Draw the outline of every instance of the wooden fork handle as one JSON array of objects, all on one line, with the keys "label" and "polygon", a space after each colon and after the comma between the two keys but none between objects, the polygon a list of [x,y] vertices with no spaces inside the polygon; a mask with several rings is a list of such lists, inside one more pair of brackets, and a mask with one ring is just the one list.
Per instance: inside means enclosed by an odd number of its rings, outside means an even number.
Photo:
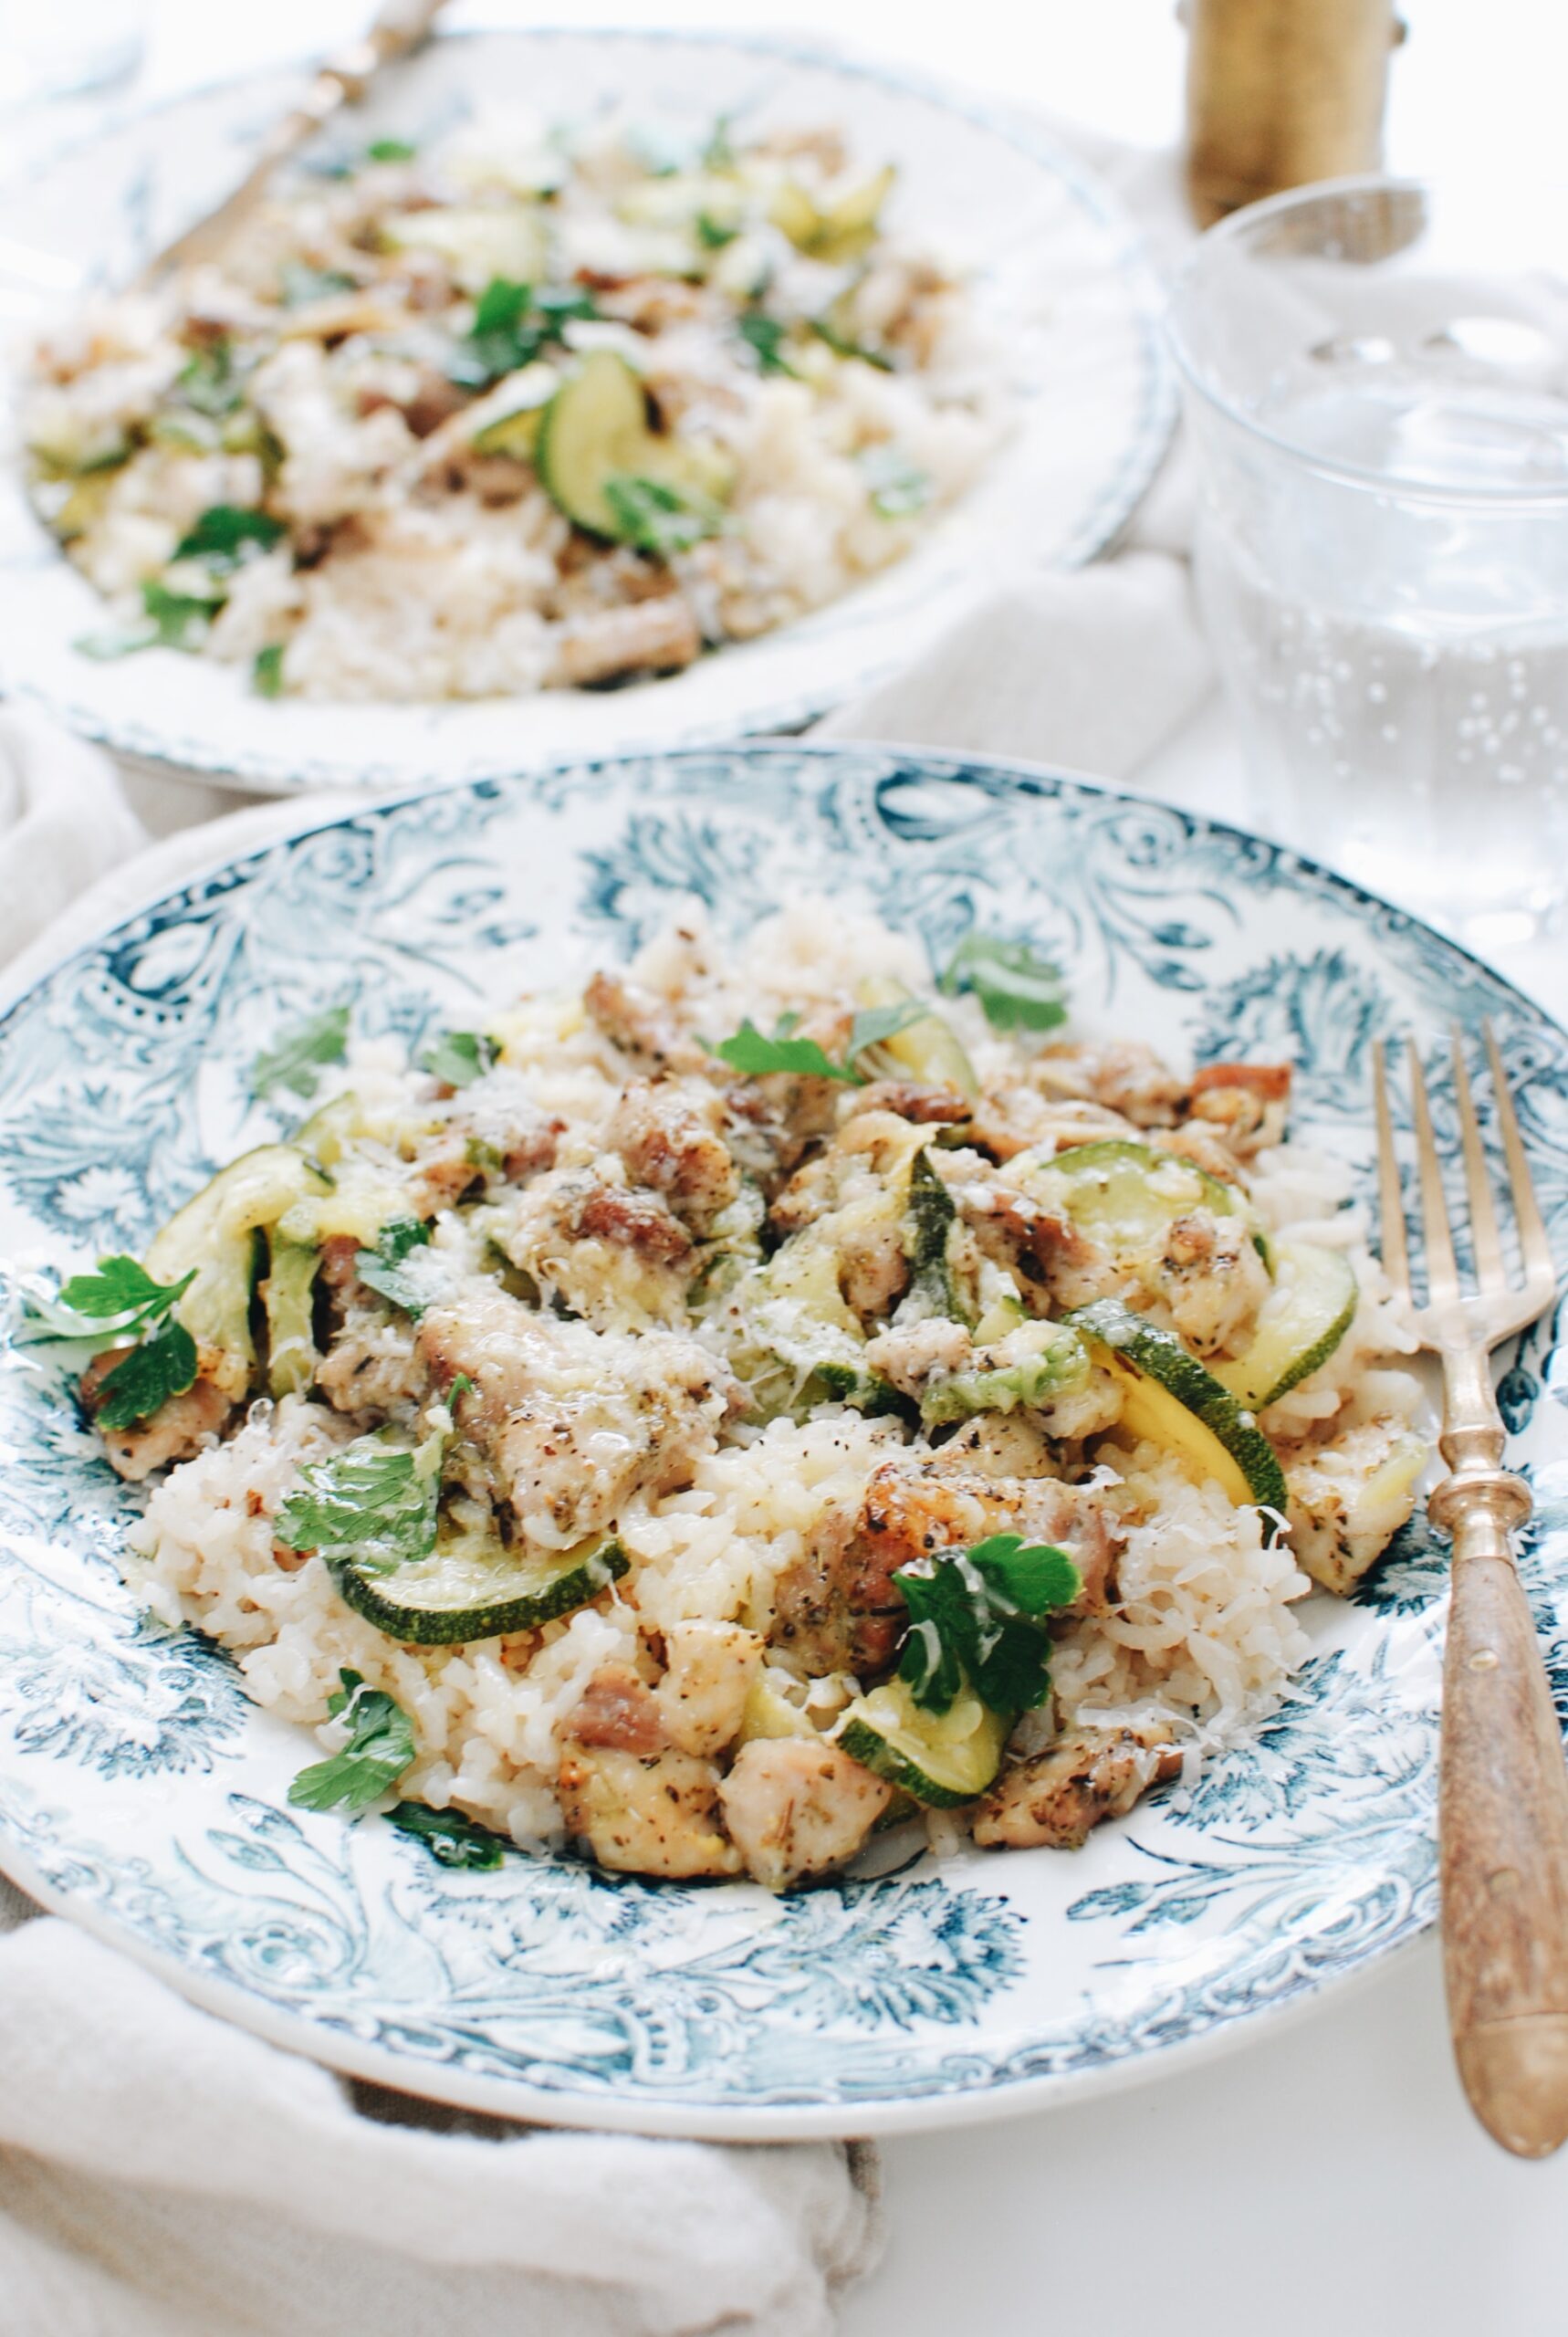
[{"label": "wooden fork handle", "polygon": [[1445,1663],[1439,1827],[1443,1938],[1448,2000],[1455,2055],[1467,2095],[1482,2125],[1507,2149],[1525,2157],[1545,2157],[1568,2139],[1568,1766],[1535,1627],[1512,1559],[1509,1528],[1529,1512],[1528,1490],[1500,1472],[1479,1483],[1450,1478],[1432,1499],[1434,1520],[1453,1533],[1452,1591]]}]

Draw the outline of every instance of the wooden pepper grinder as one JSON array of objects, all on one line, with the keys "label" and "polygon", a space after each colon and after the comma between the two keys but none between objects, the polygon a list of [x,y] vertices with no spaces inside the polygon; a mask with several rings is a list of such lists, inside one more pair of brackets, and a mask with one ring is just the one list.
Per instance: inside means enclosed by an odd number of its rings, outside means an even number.
[{"label": "wooden pepper grinder", "polygon": [[1293,186],[1378,169],[1389,54],[1406,34],[1392,0],[1182,0],[1178,12],[1190,30],[1186,102],[1188,194],[1194,216],[1205,227],[1236,208]]}]

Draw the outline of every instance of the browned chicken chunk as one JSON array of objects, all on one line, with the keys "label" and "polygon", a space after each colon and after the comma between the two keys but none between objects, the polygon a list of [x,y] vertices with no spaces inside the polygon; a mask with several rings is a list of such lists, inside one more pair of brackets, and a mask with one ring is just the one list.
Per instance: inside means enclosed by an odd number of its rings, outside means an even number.
[{"label": "browned chicken chunk", "polygon": [[1094,1826],[1108,1818],[1124,1815],[1151,1784],[1177,1774],[1182,1755],[1168,1742],[1168,1732],[1124,1728],[1110,1733],[1076,1730],[1045,1751],[1005,1768],[978,1807],[972,1837],[981,1847],[1080,1847]]}]

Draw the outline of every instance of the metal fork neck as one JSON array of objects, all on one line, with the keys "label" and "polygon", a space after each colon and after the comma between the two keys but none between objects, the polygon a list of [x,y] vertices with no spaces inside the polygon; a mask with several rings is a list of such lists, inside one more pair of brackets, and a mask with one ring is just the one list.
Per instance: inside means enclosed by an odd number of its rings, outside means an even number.
[{"label": "metal fork neck", "polygon": [[1506,1433],[1498,1410],[1488,1355],[1477,1346],[1443,1348],[1447,1426],[1438,1445],[1451,1472],[1433,1492],[1427,1507],[1431,1523],[1455,1538],[1455,1557],[1485,1555],[1510,1557],[1509,1534],[1531,1515],[1533,1501],[1526,1481],[1500,1468]]}]

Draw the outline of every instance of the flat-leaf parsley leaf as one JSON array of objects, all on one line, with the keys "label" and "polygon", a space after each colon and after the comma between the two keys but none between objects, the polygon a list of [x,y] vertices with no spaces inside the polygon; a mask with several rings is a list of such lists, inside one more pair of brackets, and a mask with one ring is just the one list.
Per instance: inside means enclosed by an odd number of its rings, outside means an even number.
[{"label": "flat-leaf parsley leaf", "polygon": [[771,1038],[758,1032],[748,1017],[735,1034],[711,1047],[710,1051],[748,1076],[764,1076],[778,1073],[813,1075],[855,1085],[863,1084],[860,1074],[848,1065],[833,1063],[817,1041],[787,1035],[783,1027]]},{"label": "flat-leaf parsley leaf", "polygon": [[190,1389],[197,1377],[198,1358],[195,1343],[186,1327],[171,1319],[141,1345],[132,1348],[100,1381],[95,1416],[99,1426],[111,1430],[124,1430],[141,1420],[151,1418],[167,1400]]},{"label": "flat-leaf parsley leaf", "polygon": [[499,1838],[454,1809],[434,1810],[422,1804],[402,1801],[387,1813],[390,1823],[398,1830],[418,1840],[437,1862],[451,1869],[483,1871],[499,1868],[503,1860],[503,1844]]},{"label": "flat-leaf parsley leaf", "polygon": [[286,1032],[274,1048],[257,1055],[252,1068],[250,1084],[253,1095],[263,1099],[280,1087],[305,1100],[313,1095],[319,1083],[318,1067],[342,1062],[346,1056],[350,1009],[346,1002],[334,1006]]},{"label": "flat-leaf parsley leaf", "polygon": [[42,1291],[28,1291],[25,1300],[26,1315],[34,1339],[74,1340],[100,1338],[154,1322],[171,1310],[194,1278],[195,1268],[170,1285],[158,1284],[133,1257],[119,1253],[99,1259],[96,1272],[72,1276],[54,1297]]},{"label": "flat-leaf parsley leaf", "polygon": [[430,1243],[431,1227],[417,1219],[396,1219],[382,1228],[373,1249],[361,1248],[356,1254],[356,1269],[361,1281],[417,1321],[423,1313],[426,1302],[413,1278],[405,1272],[403,1263],[412,1250]]},{"label": "flat-leaf parsley leaf", "polygon": [[291,1805],[322,1812],[340,1806],[353,1811],[363,1809],[392,1787],[414,1760],[416,1746],[412,1723],[392,1696],[382,1691],[369,1689],[358,1672],[340,1670],[341,1688],[329,1699],[329,1715],[344,1720],[350,1733],[343,1749],[302,1770],[290,1786],[287,1797]]},{"label": "flat-leaf parsley leaf", "polygon": [[624,540],[658,557],[681,552],[718,532],[723,523],[722,508],[706,497],[680,491],[657,479],[632,474],[613,474],[605,480],[603,491]]},{"label": "flat-leaf parsley leaf", "polygon": [[375,1435],[358,1439],[327,1460],[303,1465],[298,1484],[280,1506],[273,1522],[276,1539],[286,1548],[315,1552],[329,1562],[350,1556],[358,1572],[383,1575],[428,1557],[434,1548],[444,1434],[435,1433],[414,1450],[390,1445]]},{"label": "flat-leaf parsley leaf", "polygon": [[894,1574],[912,1619],[899,1669],[917,1704],[939,1713],[947,1712],[967,1681],[982,1702],[998,1713],[1011,1715],[1038,1707],[1049,1692],[1051,1642],[1043,1625],[1051,1612],[1071,1603],[1082,1586],[1081,1573],[1066,1553],[1051,1546],[1025,1546],[1018,1535],[992,1536],[971,1547],[920,1558]]},{"label": "flat-leaf parsley leaf", "polygon": [[1042,1032],[1064,1022],[1067,1012],[1065,985],[1060,967],[1038,956],[1025,941],[1001,939],[973,931],[959,945],[941,979],[941,989],[950,996],[966,990],[974,992],[994,1030],[1005,1032],[1021,1028]]},{"label": "flat-leaf parsley leaf", "polygon": [[494,1040],[475,1032],[455,1031],[441,1033],[420,1053],[419,1067],[446,1085],[455,1088],[465,1086],[493,1069],[499,1052]]}]

